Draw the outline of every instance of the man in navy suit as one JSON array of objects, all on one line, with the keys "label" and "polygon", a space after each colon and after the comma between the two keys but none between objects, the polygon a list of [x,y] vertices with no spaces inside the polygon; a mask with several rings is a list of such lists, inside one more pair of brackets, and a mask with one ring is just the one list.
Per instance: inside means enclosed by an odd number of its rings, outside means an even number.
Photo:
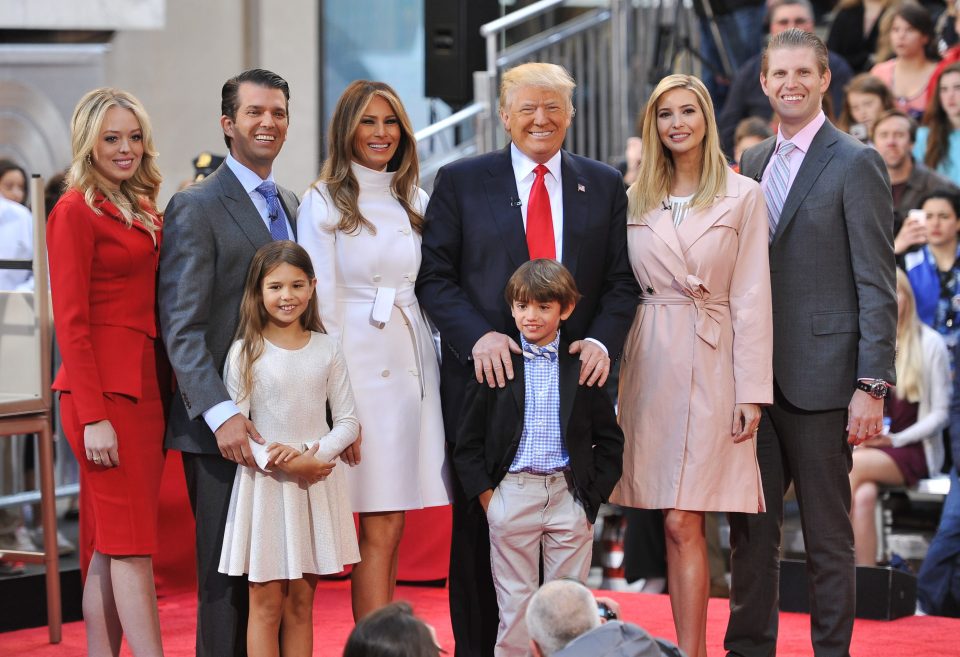
[{"label": "man in navy suit", "polygon": [[[583,297],[564,327],[564,339],[580,360],[580,384],[603,385],[620,351],[636,310],[639,291],[627,259],[625,218],[627,202],[620,174],[611,167],[561,150],[573,113],[572,95],[576,83],[561,66],[528,62],[506,72],[501,80],[500,117],[513,142],[506,149],[459,161],[440,169],[427,211],[417,292],[421,303],[439,329],[442,341],[441,390],[447,444],[455,440],[464,392],[471,377],[502,388],[514,375],[511,353],[519,353],[514,322],[502,298],[506,281],[519,265],[535,256],[557,258],[570,270]],[[455,488],[450,575],[450,604],[457,656],[492,655],[499,621],[490,568],[488,529],[484,512],[476,500],[468,502],[458,481]]]}]

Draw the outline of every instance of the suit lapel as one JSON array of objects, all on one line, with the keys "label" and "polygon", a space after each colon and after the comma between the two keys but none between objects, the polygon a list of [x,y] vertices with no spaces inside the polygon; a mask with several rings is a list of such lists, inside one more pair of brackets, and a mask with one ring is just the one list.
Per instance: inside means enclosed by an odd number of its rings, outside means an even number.
[{"label": "suit lapel", "polygon": [[[95,205],[106,215],[126,226],[126,220],[118,208],[111,202],[106,199],[102,194],[98,194],[94,200]],[[161,234],[159,231],[153,235],[138,221],[134,221],[129,228],[140,231],[154,242],[156,248],[158,247]],[[162,225],[162,221],[157,220],[157,224]]]},{"label": "suit lapel", "polygon": [[[743,157],[744,161],[744,165],[741,171],[742,175],[752,178],[757,182],[761,182],[762,176],[772,157],[776,144],[776,136],[769,138],[763,142],[748,150]],[[760,164],[759,167],[753,171],[750,165],[758,160]],[[757,152],[756,157],[751,156],[755,151]]]},{"label": "suit lapel", "polygon": [[579,376],[580,364],[579,359],[568,354],[569,345],[562,341],[559,346],[560,353],[558,358],[559,368],[560,400],[560,419],[561,435],[566,445],[567,428],[572,415],[573,407],[579,384]]},{"label": "suit lapel", "polygon": [[833,156],[831,148],[837,139],[834,129],[829,122],[825,122],[815,136],[784,202],[780,217],[772,244],[775,244],[795,215],[800,205],[807,196],[825,166]]},{"label": "suit lapel", "polygon": [[290,226],[293,231],[292,240],[296,242],[297,229],[296,214],[297,206],[289,204],[286,198],[288,194],[286,191],[279,193],[279,199],[282,207],[289,221]]},{"label": "suit lapel", "polygon": [[518,192],[508,145],[505,149],[499,152],[499,157],[488,167],[488,179],[484,182],[491,215],[501,242],[516,268],[530,259],[523,224],[523,220]]},{"label": "suit lapel", "polygon": [[661,207],[650,211],[638,222],[632,221],[628,219],[628,224],[647,223],[655,234],[660,238],[683,265],[686,269],[686,262],[683,253],[673,221],[672,210]]},{"label": "suit lapel", "polygon": [[588,198],[589,188],[572,158],[566,151],[561,151],[561,158],[562,200],[563,214],[562,226],[563,236],[563,245],[562,262],[575,277],[580,246],[583,242],[583,236],[588,219]]},{"label": "suit lapel", "polygon": [[678,237],[685,253],[697,240],[722,217],[730,211],[731,203],[727,196],[731,193],[728,182],[727,194],[716,199],[714,203],[708,206],[689,213],[677,229]]},{"label": "suit lapel", "polygon": [[241,184],[225,162],[217,170],[211,177],[215,177],[221,188],[221,200],[228,213],[253,246],[257,248],[269,242],[272,238],[256,208]]},{"label": "suit lapel", "polygon": [[525,361],[522,355],[515,354],[511,354],[513,362],[514,374],[514,378],[511,384],[509,384],[512,391],[516,407],[519,413],[521,430],[522,431],[524,413],[525,395]]}]

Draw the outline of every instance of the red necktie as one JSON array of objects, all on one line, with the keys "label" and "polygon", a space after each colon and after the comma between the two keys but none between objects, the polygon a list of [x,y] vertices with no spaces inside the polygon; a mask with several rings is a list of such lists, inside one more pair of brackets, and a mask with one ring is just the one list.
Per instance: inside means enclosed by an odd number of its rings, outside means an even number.
[{"label": "red necktie", "polygon": [[528,199],[526,233],[529,254],[531,259],[542,258],[556,259],[556,251],[550,199],[545,186],[544,178],[549,169],[540,163],[534,170],[536,176]]}]

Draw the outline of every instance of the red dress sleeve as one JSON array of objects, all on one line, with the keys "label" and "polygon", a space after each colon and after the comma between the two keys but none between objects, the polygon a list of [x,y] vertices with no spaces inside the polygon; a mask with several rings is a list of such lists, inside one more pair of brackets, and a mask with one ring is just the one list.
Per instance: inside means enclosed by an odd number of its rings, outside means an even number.
[{"label": "red dress sleeve", "polygon": [[90,315],[91,276],[95,254],[95,232],[91,221],[93,214],[80,195],[75,192],[64,199],[54,208],[47,225],[47,244],[55,330],[63,361],[63,368],[69,373],[70,391],[74,395],[80,423],[87,425],[107,418],[100,378],[91,336]]}]

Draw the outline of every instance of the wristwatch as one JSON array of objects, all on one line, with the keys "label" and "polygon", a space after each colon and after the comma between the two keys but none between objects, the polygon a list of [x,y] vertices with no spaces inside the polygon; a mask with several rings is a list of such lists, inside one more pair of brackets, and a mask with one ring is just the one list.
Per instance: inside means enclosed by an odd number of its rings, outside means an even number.
[{"label": "wristwatch", "polygon": [[890,386],[883,379],[877,379],[869,382],[858,380],[856,386],[860,390],[866,392],[874,398],[877,399],[883,399],[887,396]]}]

